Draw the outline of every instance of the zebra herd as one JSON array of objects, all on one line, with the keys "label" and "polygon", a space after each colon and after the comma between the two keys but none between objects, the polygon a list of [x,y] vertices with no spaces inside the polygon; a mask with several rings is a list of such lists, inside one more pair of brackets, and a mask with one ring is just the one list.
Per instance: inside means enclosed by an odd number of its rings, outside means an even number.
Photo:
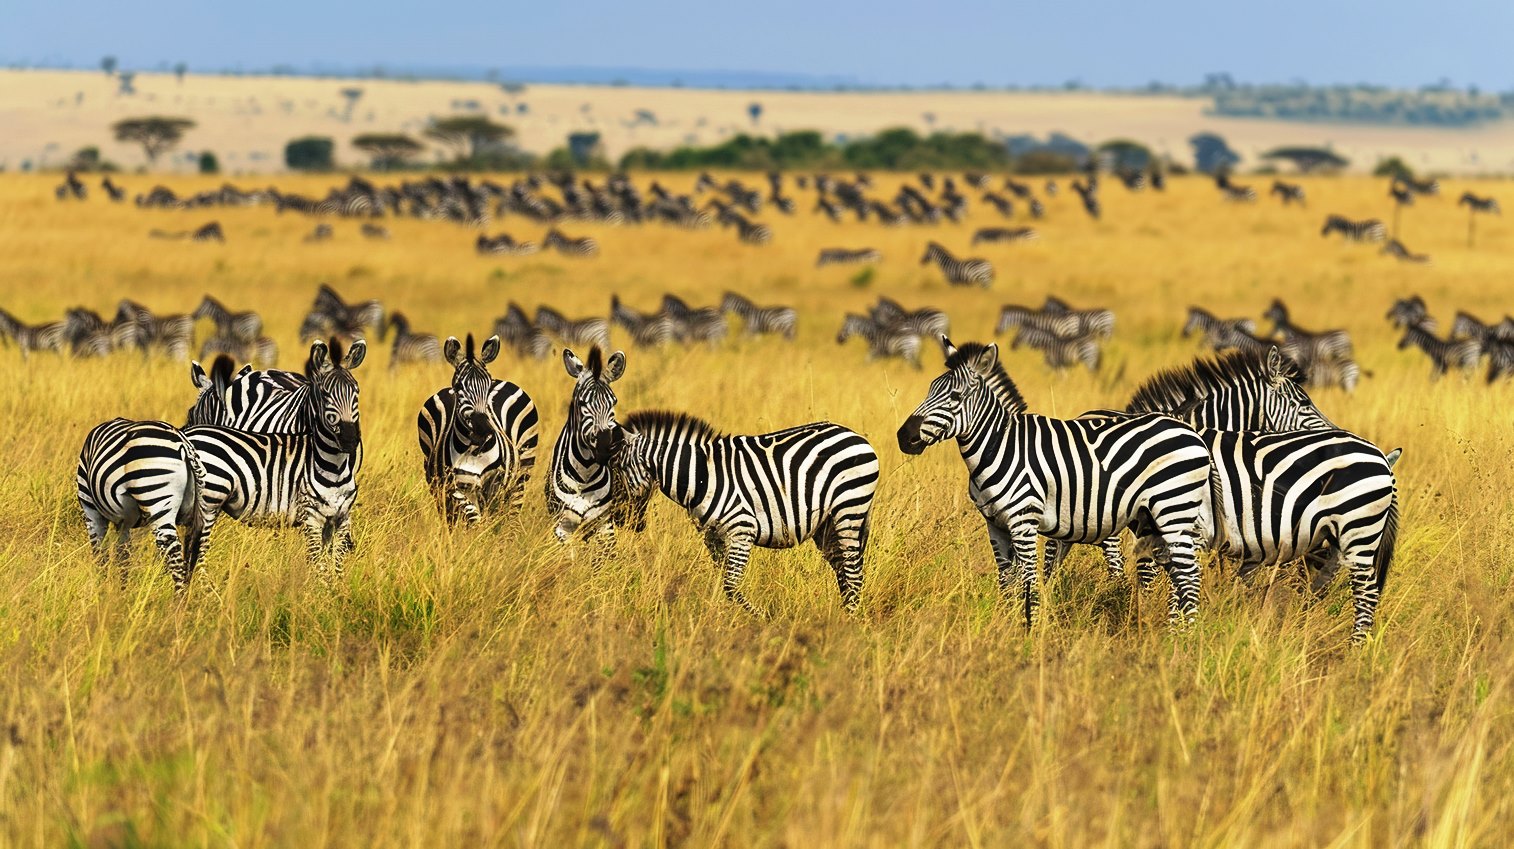
[{"label": "zebra herd", "polygon": [[1288,307],[1279,299],[1275,299],[1262,316],[1274,325],[1269,336],[1257,336],[1257,323],[1249,317],[1223,319],[1200,307],[1190,307],[1181,333],[1184,338],[1199,334],[1208,347],[1218,352],[1236,350],[1260,354],[1277,347],[1298,369],[1306,386],[1336,387],[1353,392],[1364,372],[1355,360],[1352,340],[1345,330],[1335,329],[1320,331],[1307,330],[1293,322]]},{"label": "zebra herd", "polygon": [[1404,332],[1397,346],[1401,349],[1416,347],[1430,359],[1432,367],[1431,379],[1437,379],[1453,369],[1466,374],[1476,370],[1486,357],[1487,361],[1486,380],[1489,384],[1504,377],[1514,377],[1514,317],[1506,315],[1496,323],[1488,323],[1465,311],[1457,311],[1447,338],[1440,338],[1436,333],[1436,323],[1422,297],[1414,295],[1396,300],[1386,317]]}]

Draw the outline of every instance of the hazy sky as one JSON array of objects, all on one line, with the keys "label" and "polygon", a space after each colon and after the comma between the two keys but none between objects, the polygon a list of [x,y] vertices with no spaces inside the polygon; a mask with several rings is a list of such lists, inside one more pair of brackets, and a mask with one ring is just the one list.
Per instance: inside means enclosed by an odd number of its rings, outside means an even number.
[{"label": "hazy sky", "polygon": [[1057,84],[1073,78],[1094,86],[1198,82],[1207,71],[1227,71],[1247,81],[1367,82],[1411,86],[1447,78],[1457,85],[1476,84],[1487,90],[1514,90],[1514,0],[1447,2],[1300,0],[1157,0],[1150,2],[1039,0],[1033,3],[954,0],[909,3],[808,0],[670,2],[666,0],[581,0],[397,2],[324,3],[311,0],[91,2],[0,1],[0,61],[93,63],[103,54],[117,54],[125,68],[150,68],[164,61],[187,61],[192,69],[266,68],[276,64],[359,66],[579,66],[780,72],[842,76],[872,84]]}]

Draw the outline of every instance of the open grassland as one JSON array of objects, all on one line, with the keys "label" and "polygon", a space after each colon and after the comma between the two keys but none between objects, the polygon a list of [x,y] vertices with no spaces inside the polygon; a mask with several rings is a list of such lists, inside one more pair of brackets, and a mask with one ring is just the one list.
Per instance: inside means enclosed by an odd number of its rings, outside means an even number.
[{"label": "open grassland", "polygon": [[[296,534],[222,523],[210,556],[181,604],[145,539],[124,589],[90,559],[71,478],[87,428],[114,415],[180,421],[193,395],[184,364],[124,357],[88,363],[0,350],[0,839],[0,845],[393,846],[1495,846],[1508,844],[1514,800],[1513,387],[1452,378],[1431,385],[1423,356],[1399,350],[1383,315],[1393,298],[1418,291],[1446,326],[1457,307],[1495,318],[1514,308],[1514,224],[1481,220],[1476,251],[1465,248],[1466,215],[1442,197],[1404,211],[1403,240],[1435,261],[1414,267],[1317,236],[1324,212],[1390,217],[1380,181],[1310,181],[1310,210],[1223,204],[1207,181],[1175,179],[1165,195],[1105,188],[1105,221],[1091,223],[1065,194],[1051,200],[1039,243],[976,249],[1000,268],[993,290],[954,290],[916,262],[928,237],[965,252],[969,226],[894,230],[764,214],[777,236],[768,248],[741,246],[730,232],[563,225],[601,240],[601,259],[475,257],[471,232],[441,223],[391,220],[392,243],[364,243],[347,220],[328,244],[301,244],[313,221],[268,209],[150,212],[124,206],[54,203],[49,179],[0,180],[0,305],[33,322],[81,302],[103,311],[128,295],[157,310],[191,310],[205,292],[262,311],[292,368],[302,361],[294,331],[319,281],[407,312],[419,330],[484,333],[509,299],[604,315],[611,292],[648,311],[664,291],[712,304],[726,288],[800,308],[799,340],[735,340],[717,350],[630,351],[620,407],[684,409],[745,433],[826,417],[858,429],[875,444],[883,466],[860,614],[842,614],[831,573],[813,548],[754,554],[745,593],[771,616],[753,621],[724,600],[698,534],[662,499],[644,536],[624,535],[614,559],[598,567],[550,538],[537,474],[523,515],[477,531],[445,531],[423,484],[413,421],[421,400],[449,379],[446,366],[391,370],[381,345],[360,369],[365,442],[354,555],[334,588],[314,579]],[[1094,549],[1080,549],[1050,585],[1043,627],[1031,635],[995,590],[989,547],[952,446],[904,458],[893,435],[941,364],[931,349],[923,372],[834,344],[841,317],[882,295],[948,310],[957,340],[986,339],[1003,302],[1039,303],[1047,293],[1119,313],[1103,372],[1050,375],[1032,351],[1004,353],[1034,411],[1063,415],[1123,403],[1138,380],[1197,352],[1177,331],[1188,303],[1254,316],[1280,295],[1306,326],[1349,328],[1368,377],[1355,394],[1314,393],[1332,420],[1404,455],[1397,468],[1404,520],[1397,559],[1370,645],[1349,649],[1349,590],[1340,583],[1316,603],[1287,575],[1247,587],[1211,567],[1192,632],[1168,632],[1164,592],[1142,595],[1104,577]],[[543,411],[543,467],[571,386],[557,358],[525,363],[506,353],[493,370],[527,388]],[[865,286],[847,268],[812,269],[819,247],[867,245],[886,258]],[[150,241],[148,229],[190,229],[214,217],[225,226],[227,246]],[[514,218],[491,227],[536,240],[542,228]],[[279,185],[312,192],[337,179],[280,179]]]},{"label": "open grassland", "polygon": [[[766,134],[804,129],[857,138],[891,127],[1000,135],[1064,133],[1089,145],[1130,137],[1179,162],[1192,162],[1188,138],[1201,131],[1222,134],[1250,169],[1263,164],[1258,156],[1282,145],[1328,145],[1365,174],[1382,158],[1399,155],[1416,171],[1502,175],[1514,170],[1514,121],[1493,122],[1469,129],[1227,118],[1206,114],[1210,99],[1083,92],[931,91],[793,92],[534,84],[512,94],[491,83],[254,76],[187,75],[181,83],[167,73],[139,73],[133,96],[118,96],[118,81],[96,71],[0,71],[0,165],[13,172],[29,161],[36,167],[60,168],[81,147],[98,146],[105,157],[130,170],[145,163],[140,147],[114,142],[109,126],[125,118],[156,114],[188,117],[198,122],[175,154],[157,164],[192,172],[195,163],[182,152],[215,151],[223,169],[235,173],[265,173],[284,169],[283,150],[288,140],[312,134],[333,137],[339,162],[352,168],[366,164],[366,157],[347,143],[357,134],[401,131],[419,139],[430,118],[462,112],[484,114],[515,127],[522,148],[540,154],[564,145],[570,132],[597,132],[612,159],[637,146],[715,145],[738,133]],[[358,88],[363,94],[350,111],[341,90]],[[753,123],[746,110],[755,101],[763,106],[760,122]],[[448,149],[434,147],[420,159],[452,155]]]}]

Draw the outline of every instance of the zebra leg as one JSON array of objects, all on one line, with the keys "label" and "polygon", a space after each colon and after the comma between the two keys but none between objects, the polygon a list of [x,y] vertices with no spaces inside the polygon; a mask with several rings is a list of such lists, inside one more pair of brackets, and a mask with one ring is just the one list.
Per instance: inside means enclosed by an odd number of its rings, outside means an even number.
[{"label": "zebra leg", "polygon": [[723,546],[725,555],[723,565],[723,589],[728,599],[741,605],[747,612],[756,617],[761,618],[761,614],[745,597],[739,587],[746,565],[750,557],[753,533],[747,529],[738,529],[724,537]]},{"label": "zebra leg", "polygon": [[1158,538],[1148,535],[1137,538],[1137,543],[1135,548],[1137,581],[1141,590],[1150,590],[1154,586],[1159,572],[1170,569],[1166,548]]},{"label": "zebra leg", "polygon": [[1054,574],[1056,569],[1063,562],[1070,551],[1071,544],[1048,538],[1043,541],[1044,547],[1043,559],[1044,563],[1043,567],[1045,579],[1049,582]]},{"label": "zebra leg", "polygon": [[322,555],[325,548],[325,519],[313,510],[308,510],[301,522],[301,528],[306,540],[307,558],[310,563],[315,566],[319,577],[324,581],[329,580]]},{"label": "zebra leg", "polygon": [[87,532],[91,548],[98,563],[103,567],[108,567],[110,558],[110,551],[105,541],[110,528],[110,524],[98,511],[93,505],[81,505]]},{"label": "zebra leg", "polygon": [[174,585],[176,594],[183,594],[188,587],[190,572],[186,567],[184,551],[177,529],[171,521],[166,525],[157,525],[154,529],[154,538]]},{"label": "zebra leg", "polygon": [[1186,531],[1165,532],[1161,537],[1165,543],[1167,557],[1166,566],[1172,586],[1169,615],[1170,621],[1175,624],[1185,625],[1197,620],[1200,575],[1196,557],[1196,548],[1194,540]]},{"label": "zebra leg", "polygon": [[334,532],[331,547],[332,571],[335,579],[340,580],[342,576],[343,563],[346,557],[355,547],[353,540],[350,512],[344,512],[331,526]]},{"label": "zebra leg", "polygon": [[1035,525],[1026,522],[1012,533],[1011,542],[1019,574],[1018,578],[1027,628],[1034,629],[1039,622],[1040,600],[1039,573],[1039,561],[1036,555],[1036,545],[1037,535]]},{"label": "zebra leg", "polygon": [[1117,533],[1102,541],[1100,545],[1105,559],[1107,574],[1112,578],[1124,580],[1125,566],[1121,536]]},{"label": "zebra leg", "polygon": [[132,526],[129,522],[121,522],[116,525],[117,535],[115,554],[121,582],[124,589],[128,579],[130,551],[130,533]]},{"label": "zebra leg", "polygon": [[860,529],[851,528],[840,530],[828,525],[817,531],[816,544],[836,574],[843,607],[848,613],[855,613],[860,603],[860,594],[863,583],[863,546]]},{"label": "zebra leg", "polygon": [[461,489],[455,489],[450,492],[450,501],[449,520],[455,521],[458,513],[460,513],[469,526],[477,526],[481,520],[481,512],[475,498]]},{"label": "zebra leg", "polygon": [[1008,532],[1001,528],[993,521],[989,520],[986,525],[996,565],[998,585],[1001,593],[1007,600],[1013,602],[1015,598],[1015,582],[1018,576],[1015,568],[1014,549]]}]

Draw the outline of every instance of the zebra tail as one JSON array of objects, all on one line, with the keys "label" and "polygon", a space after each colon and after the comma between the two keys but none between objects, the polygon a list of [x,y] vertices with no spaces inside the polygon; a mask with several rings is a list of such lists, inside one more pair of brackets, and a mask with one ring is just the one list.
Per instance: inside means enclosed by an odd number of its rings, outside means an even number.
[{"label": "zebra tail", "polygon": [[1208,508],[1205,512],[1208,524],[1202,542],[1215,551],[1223,550],[1225,542],[1225,525],[1222,514],[1224,502],[1222,482],[1217,467],[1211,462],[1208,485]]},{"label": "zebra tail", "polygon": [[186,544],[186,564],[191,573],[196,566],[205,530],[206,518],[203,495],[203,490],[206,474],[202,461],[197,452],[187,441],[179,447],[180,453],[191,473],[188,495],[191,500],[191,507]]},{"label": "zebra tail", "polygon": [[1388,509],[1384,529],[1374,559],[1375,584],[1380,597],[1386,585],[1392,561],[1394,557],[1399,526],[1399,509],[1396,489]]}]

